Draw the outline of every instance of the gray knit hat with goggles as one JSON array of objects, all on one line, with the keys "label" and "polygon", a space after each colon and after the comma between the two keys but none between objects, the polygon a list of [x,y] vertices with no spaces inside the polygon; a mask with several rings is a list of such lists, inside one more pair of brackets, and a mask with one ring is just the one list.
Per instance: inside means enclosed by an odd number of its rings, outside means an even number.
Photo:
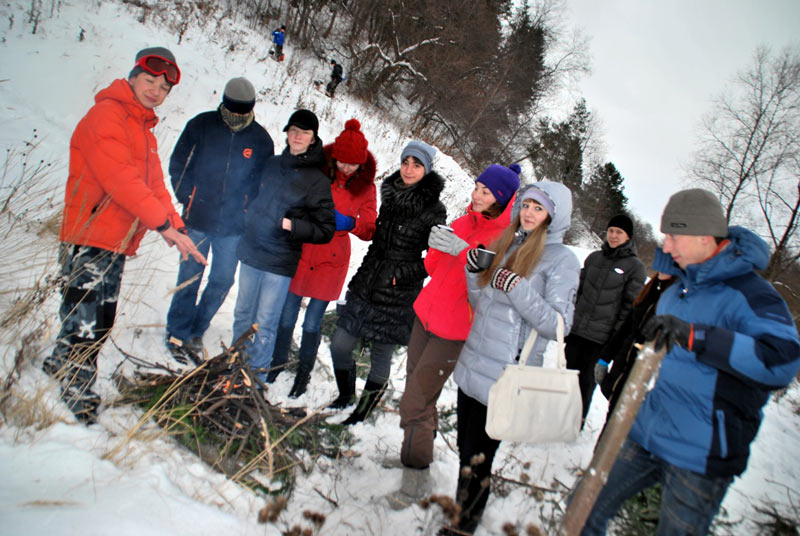
[{"label": "gray knit hat with goggles", "polygon": [[[164,47],[151,47],[140,50],[136,55],[135,62],[137,62],[142,58],[148,56],[158,56],[167,60],[172,63],[177,67],[175,57],[171,51]],[[133,69],[130,72],[128,78],[130,79],[145,71],[141,66],[135,65]],[[167,81],[172,87],[173,84],[167,80]]]}]

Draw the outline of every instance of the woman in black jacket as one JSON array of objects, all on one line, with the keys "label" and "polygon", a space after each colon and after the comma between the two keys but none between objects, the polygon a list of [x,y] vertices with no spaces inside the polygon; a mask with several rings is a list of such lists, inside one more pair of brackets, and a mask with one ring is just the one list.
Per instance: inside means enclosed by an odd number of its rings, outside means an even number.
[{"label": "woman in black jacket", "polygon": [[427,276],[422,253],[427,250],[428,236],[432,226],[446,222],[446,209],[439,199],[445,181],[431,168],[436,149],[420,141],[412,141],[402,151],[400,169],[384,180],[380,190],[381,203],[373,240],[358,270],[349,283],[345,306],[341,307],[337,327],[331,342],[331,351],[339,396],[329,407],[340,410],[351,403],[355,394],[355,364],[352,353],[359,338],[364,342],[371,342],[371,369],[357,407],[343,424],[351,424],[363,421],[377,404],[382,396],[389,376],[392,353],[395,345],[407,345],[414,318],[413,304]]}]

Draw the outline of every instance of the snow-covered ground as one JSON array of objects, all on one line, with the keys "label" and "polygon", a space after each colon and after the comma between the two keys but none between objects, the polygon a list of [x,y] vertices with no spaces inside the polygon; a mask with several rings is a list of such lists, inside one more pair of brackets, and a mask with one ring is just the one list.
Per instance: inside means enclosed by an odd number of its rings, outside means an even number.
[{"label": "snow-covered ground", "polygon": [[[275,524],[260,525],[255,518],[266,499],[227,480],[148,424],[135,437],[129,434],[141,415],[131,407],[110,407],[100,415],[99,423],[88,428],[75,422],[58,399],[55,386],[39,369],[42,358],[50,352],[57,321],[58,295],[50,290],[37,311],[0,329],[0,370],[4,381],[19,354],[24,356],[5,421],[0,428],[0,535],[114,535],[280,534],[296,524],[311,526],[301,516],[306,509],[323,513],[328,518],[317,534],[433,534],[440,524],[439,514],[416,506],[401,512],[390,511],[381,497],[399,487],[401,471],[380,465],[385,456],[398,455],[402,434],[391,401],[374,421],[353,426],[353,456],[335,460],[320,458],[311,474],[299,476],[286,510]],[[0,176],[3,203],[18,178],[26,154],[28,171],[41,163],[44,170],[19,188],[10,210],[0,209],[0,318],[4,317],[21,294],[35,295],[56,267],[57,239],[46,223],[63,199],[69,139],[75,124],[91,105],[94,94],[116,78],[126,77],[136,51],[147,46],[167,46],[175,53],[184,78],[157,111],[162,120],[155,130],[164,163],[188,118],[217,106],[226,80],[246,75],[259,91],[255,115],[281,148],[284,143],[282,128],[293,109],[309,107],[321,118],[320,137],[330,143],[351,116],[359,119],[377,159],[379,176],[397,168],[401,148],[410,138],[367,105],[349,97],[344,84],[333,101],[312,87],[312,80],[328,78],[329,68],[325,60],[303,55],[287,37],[285,63],[257,59],[265,57],[269,38],[226,20],[189,28],[178,46],[176,34],[156,25],[144,25],[120,3],[66,0],[44,7],[34,35],[28,13],[32,3],[18,0],[0,4],[0,123],[0,141],[12,162]],[[493,468],[508,479],[525,480],[548,491],[532,494],[527,488],[511,484],[491,497],[478,534],[498,534],[504,522],[552,528],[579,469],[587,465],[607,407],[598,393],[580,440],[570,445],[538,446],[503,444]],[[753,534],[758,531],[748,520],[757,516],[752,507],[764,502],[795,513],[800,502],[800,467],[796,455],[800,437],[800,389],[795,385],[779,403],[770,403],[746,473],[734,483],[723,505],[727,520],[741,523],[719,533]],[[175,366],[163,346],[164,322],[177,272],[177,255],[153,232],[126,266],[113,342],[130,355]],[[319,408],[335,397],[328,350],[323,343],[309,392],[295,402],[287,399],[292,375],[284,373],[268,394],[270,401]],[[473,179],[447,156],[439,154],[434,166],[448,180],[444,198],[450,221],[467,205]],[[454,431],[437,436],[433,469],[434,493],[453,495],[458,467]],[[116,394],[109,376],[119,367],[128,373],[132,366],[112,343],[101,353],[98,390],[108,400]],[[211,350],[230,341],[235,286],[204,339]],[[398,399],[404,385],[405,353],[398,353],[393,363],[392,398]],[[455,387],[449,382],[440,400],[440,408],[455,407]],[[367,244],[354,239],[351,274],[359,264]],[[589,241],[574,250],[582,261],[592,246]],[[22,341],[23,335],[42,328],[41,338]],[[38,411],[39,418],[31,418],[27,411]]]}]

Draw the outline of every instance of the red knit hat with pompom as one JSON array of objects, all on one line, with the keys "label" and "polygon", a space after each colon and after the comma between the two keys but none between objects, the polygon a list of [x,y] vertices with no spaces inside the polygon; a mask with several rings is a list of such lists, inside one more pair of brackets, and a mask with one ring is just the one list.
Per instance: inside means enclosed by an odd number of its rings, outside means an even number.
[{"label": "red knit hat with pompom", "polygon": [[360,128],[359,120],[351,119],[345,123],[345,128],[335,140],[332,154],[333,158],[342,163],[355,164],[364,164],[367,159],[367,149],[368,143]]}]

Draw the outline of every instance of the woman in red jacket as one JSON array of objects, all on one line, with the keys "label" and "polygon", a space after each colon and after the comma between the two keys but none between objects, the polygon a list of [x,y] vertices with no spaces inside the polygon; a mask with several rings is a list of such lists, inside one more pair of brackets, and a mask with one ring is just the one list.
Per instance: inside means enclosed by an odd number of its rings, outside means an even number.
[{"label": "woman in red jacket", "polygon": [[390,504],[397,509],[415,503],[429,492],[429,466],[433,459],[433,443],[438,423],[436,403],[446,381],[452,373],[472,323],[473,311],[468,301],[465,272],[466,252],[468,248],[491,243],[508,225],[514,196],[519,186],[520,167],[515,163],[508,167],[494,164],[490,166],[477,178],[472,195],[472,202],[466,214],[453,222],[451,231],[443,227],[434,227],[429,238],[430,249],[425,259],[425,267],[431,278],[414,303],[416,317],[408,346],[407,375],[405,389],[400,402],[401,427],[405,430],[400,459],[404,469],[401,489],[390,496]]},{"label": "woman in red jacket", "polygon": [[295,399],[305,392],[315,362],[320,340],[320,330],[322,318],[329,302],[339,298],[348,271],[351,247],[349,232],[366,241],[371,240],[375,230],[377,214],[377,199],[375,183],[376,165],[374,157],[367,149],[368,143],[360,129],[360,122],[351,118],[333,144],[325,146],[326,164],[323,170],[331,180],[331,192],[335,207],[336,231],[332,240],[326,244],[304,244],[301,258],[282,312],[273,353],[272,368],[268,376],[268,382],[273,382],[286,363],[294,329],[303,297],[310,297],[303,323],[303,331],[298,357],[299,362],[295,380],[289,395]]}]

